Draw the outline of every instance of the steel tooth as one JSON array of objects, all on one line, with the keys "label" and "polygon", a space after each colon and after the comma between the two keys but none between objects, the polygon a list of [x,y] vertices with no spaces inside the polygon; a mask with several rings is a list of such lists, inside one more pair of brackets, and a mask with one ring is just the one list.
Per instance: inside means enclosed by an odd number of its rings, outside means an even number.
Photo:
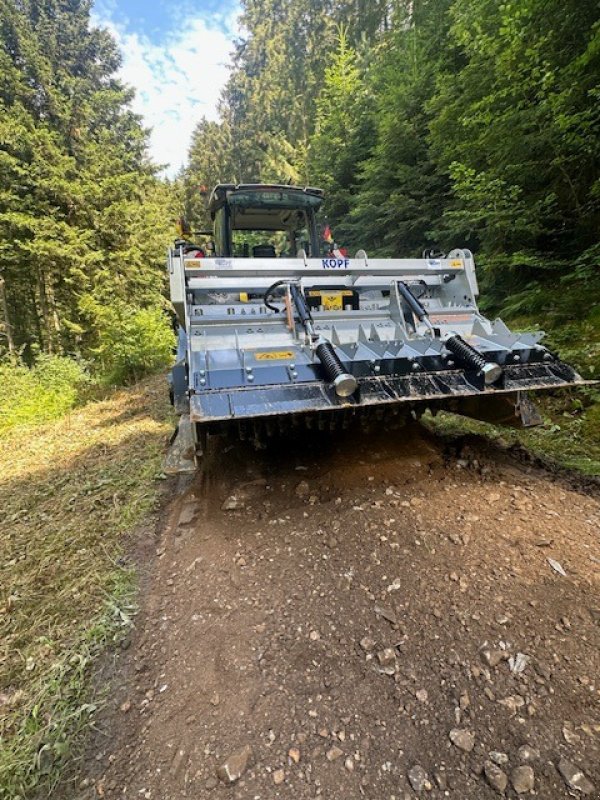
[{"label": "steel tooth", "polygon": [[381,337],[375,325],[373,324],[370,329],[369,335],[369,339],[371,343],[374,342],[379,342],[381,341]]},{"label": "steel tooth", "polygon": [[330,339],[333,345],[337,347],[341,347],[341,342],[336,328],[334,324],[331,329]]},{"label": "steel tooth", "polygon": [[414,350],[420,355],[424,355],[430,347],[431,343],[431,340],[428,336],[427,339],[422,338],[416,339],[411,340],[410,347]]},{"label": "steel tooth", "polygon": [[358,343],[369,344],[369,338],[361,322],[358,327]]},{"label": "steel tooth", "polygon": [[492,332],[497,335],[505,336],[509,336],[509,337],[513,335],[509,328],[507,327],[501,319],[496,319],[492,324]]},{"label": "steel tooth", "polygon": [[405,343],[409,340],[404,329],[400,326],[396,324],[394,334],[394,338],[398,341]]},{"label": "steel tooth", "polygon": [[473,323],[472,330],[473,335],[475,335],[485,339],[489,338],[491,332],[484,325],[480,319],[476,318]]}]

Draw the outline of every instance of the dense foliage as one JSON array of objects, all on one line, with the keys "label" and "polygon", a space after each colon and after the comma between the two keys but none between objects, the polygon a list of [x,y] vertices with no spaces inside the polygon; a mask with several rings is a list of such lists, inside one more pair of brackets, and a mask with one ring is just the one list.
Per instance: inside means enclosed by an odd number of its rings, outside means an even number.
[{"label": "dense foliage", "polygon": [[323,185],[328,192],[328,214],[340,243],[381,255],[416,255],[425,247],[467,246],[476,252],[482,265],[487,300],[513,313],[537,311],[563,319],[587,312],[591,293],[599,290],[600,154],[600,8],[596,0],[396,0],[378,3],[344,0],[244,0],[242,21],[245,34],[236,49],[232,74],[222,100],[220,123],[201,122],[194,137],[187,176],[189,210],[199,216],[203,206],[195,187],[221,180],[289,180]]},{"label": "dense foliage", "polygon": [[[146,132],[130,108],[131,92],[114,77],[120,61],[116,46],[108,32],[90,25],[90,0],[0,0],[0,354],[4,351],[32,363],[39,353],[92,357],[105,342],[124,333],[118,318],[161,306],[164,283],[164,253],[172,225],[171,188],[156,178],[156,170],[146,157]],[[117,304],[128,309],[116,315],[97,311]]]}]

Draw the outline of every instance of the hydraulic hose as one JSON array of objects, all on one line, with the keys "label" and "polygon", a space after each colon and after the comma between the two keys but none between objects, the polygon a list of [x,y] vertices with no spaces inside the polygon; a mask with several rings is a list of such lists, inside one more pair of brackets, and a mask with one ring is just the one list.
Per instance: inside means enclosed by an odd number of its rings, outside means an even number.
[{"label": "hydraulic hose", "polygon": [[[502,367],[494,362],[487,361],[475,348],[470,345],[458,334],[453,334],[444,340],[445,346],[458,360],[482,374],[486,385],[492,384],[500,378],[503,372]],[[409,286],[402,281],[398,281],[398,290],[401,295],[415,316],[433,332],[434,329],[430,322],[428,312],[413,294]]]},{"label": "hydraulic hose", "polygon": [[334,386],[336,393],[339,397],[349,397],[356,391],[358,384],[356,378],[346,370],[335,352],[332,344],[316,334],[311,313],[303,292],[297,284],[290,284],[290,294],[300,321],[311,341],[328,381]]}]

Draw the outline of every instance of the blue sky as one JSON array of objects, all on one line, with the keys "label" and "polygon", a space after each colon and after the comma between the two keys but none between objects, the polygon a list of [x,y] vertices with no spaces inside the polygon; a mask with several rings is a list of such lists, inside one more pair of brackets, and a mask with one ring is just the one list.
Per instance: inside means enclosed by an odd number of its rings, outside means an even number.
[{"label": "blue sky", "polygon": [[136,89],[134,109],[143,116],[145,124],[151,129],[150,153],[157,163],[165,165],[167,174],[173,175],[185,161],[192,131],[197,121],[203,116],[216,120],[219,95],[227,78],[233,41],[239,33],[237,23],[239,12],[238,0],[184,0],[177,2],[160,0],[94,0],[93,23],[107,27],[116,39],[123,57],[121,78]]}]

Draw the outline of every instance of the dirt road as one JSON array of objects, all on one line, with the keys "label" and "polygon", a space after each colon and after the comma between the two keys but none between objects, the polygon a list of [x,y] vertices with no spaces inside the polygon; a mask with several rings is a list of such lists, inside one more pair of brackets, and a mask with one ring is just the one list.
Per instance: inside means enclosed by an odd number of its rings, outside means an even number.
[{"label": "dirt road", "polygon": [[304,798],[402,800],[423,795],[467,800],[534,795],[545,800],[573,796],[600,797],[600,504],[597,496],[483,444],[448,446],[416,427],[371,436],[352,431],[255,452],[250,446],[222,444],[214,448],[202,476],[175,492],[166,521],[142,557],[142,608],[131,643],[102,678],[110,680],[110,701],[100,720],[77,796],[169,800]]}]

